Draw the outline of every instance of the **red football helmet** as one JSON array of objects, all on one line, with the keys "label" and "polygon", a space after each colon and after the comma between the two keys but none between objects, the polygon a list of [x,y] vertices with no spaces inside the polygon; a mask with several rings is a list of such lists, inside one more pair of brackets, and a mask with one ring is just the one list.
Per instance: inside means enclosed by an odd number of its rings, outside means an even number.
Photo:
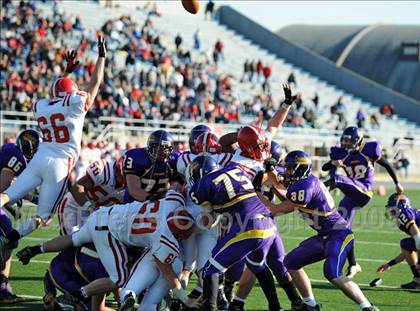
[{"label": "red football helmet", "polygon": [[221,145],[219,144],[219,140],[218,136],[213,133],[209,132],[206,132],[199,135],[195,142],[195,151],[199,154],[209,155],[210,154],[220,154],[221,152]]},{"label": "red football helmet", "polygon": [[260,127],[254,126],[246,126],[241,129],[238,134],[237,140],[243,155],[257,161],[262,161],[269,158],[270,152],[270,142],[264,131]]},{"label": "red football helmet", "polygon": [[69,94],[70,94],[79,90],[77,84],[72,80],[68,78],[64,77],[63,77],[54,81],[54,82],[51,88],[51,95],[53,98],[60,97],[64,97]]},{"label": "red football helmet", "polygon": [[169,228],[177,240],[185,240],[189,238],[193,232],[194,226],[194,219],[192,215],[185,209],[179,208],[169,214],[167,218],[167,223]]}]

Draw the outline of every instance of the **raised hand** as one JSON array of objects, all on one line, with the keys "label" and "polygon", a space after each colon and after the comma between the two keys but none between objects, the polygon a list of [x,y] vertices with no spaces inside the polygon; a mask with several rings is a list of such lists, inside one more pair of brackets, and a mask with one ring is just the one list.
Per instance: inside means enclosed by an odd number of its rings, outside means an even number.
[{"label": "raised hand", "polygon": [[74,50],[70,51],[67,51],[64,57],[66,61],[66,67],[65,72],[68,73],[72,73],[80,64],[80,63],[77,59],[77,52]]},{"label": "raised hand", "polygon": [[284,83],[283,85],[283,89],[285,97],[284,104],[288,105],[289,106],[293,103],[296,98],[296,96],[292,96],[292,91],[290,85],[288,83]]},{"label": "raised hand", "polygon": [[98,38],[97,45],[98,47],[99,57],[105,57],[106,55],[106,46],[104,37],[101,35],[99,35]]}]

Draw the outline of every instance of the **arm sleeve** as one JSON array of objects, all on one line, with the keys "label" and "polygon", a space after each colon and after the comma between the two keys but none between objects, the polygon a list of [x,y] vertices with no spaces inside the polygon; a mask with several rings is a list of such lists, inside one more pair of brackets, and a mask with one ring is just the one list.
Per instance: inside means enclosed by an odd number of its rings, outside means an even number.
[{"label": "arm sleeve", "polygon": [[328,163],[323,164],[322,169],[322,171],[329,171],[334,168],[334,165],[332,165],[331,160],[327,162]]},{"label": "arm sleeve", "polygon": [[164,236],[162,235],[160,238],[159,244],[156,247],[152,252],[152,255],[156,258],[161,262],[167,264],[172,264],[175,259],[179,254],[179,249],[178,245]]},{"label": "arm sleeve", "polygon": [[195,204],[200,205],[209,205],[209,199],[211,196],[210,192],[211,188],[210,187],[206,185],[206,179],[204,178],[197,182],[192,186],[192,187],[189,193],[190,197]]},{"label": "arm sleeve", "polygon": [[377,163],[385,168],[393,180],[393,181],[396,185],[398,182],[398,178],[396,175],[394,170],[389,162],[384,158],[380,158],[377,162]]},{"label": "arm sleeve", "polygon": [[83,91],[78,91],[73,93],[68,97],[70,98],[65,98],[64,103],[69,102],[66,104],[69,104],[73,111],[74,111],[78,114],[83,114],[87,112],[88,111],[87,100],[87,93]]},{"label": "arm sleeve", "polygon": [[411,225],[415,224],[415,214],[409,209],[404,209],[399,212],[398,217],[397,219],[399,224],[402,226],[408,231]]},{"label": "arm sleeve", "polygon": [[139,176],[142,176],[145,172],[146,171],[139,158],[133,151],[136,151],[134,150],[129,150],[125,155],[123,166],[124,172],[126,174],[131,174]]},{"label": "arm sleeve", "polygon": [[86,176],[92,181],[94,185],[100,185],[105,183],[107,179],[110,175],[110,168],[109,163],[103,160],[99,160],[90,164],[88,168],[86,170]]}]

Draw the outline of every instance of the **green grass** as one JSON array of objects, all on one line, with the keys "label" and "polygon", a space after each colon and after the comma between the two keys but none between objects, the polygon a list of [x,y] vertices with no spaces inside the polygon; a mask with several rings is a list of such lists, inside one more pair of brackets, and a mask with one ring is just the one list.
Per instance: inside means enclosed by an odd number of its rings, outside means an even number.
[{"label": "green grass", "polygon": [[[391,259],[399,253],[399,240],[405,236],[394,224],[384,218],[384,205],[386,197],[375,196],[369,205],[358,212],[353,228],[355,232],[356,242],[356,254],[363,269],[362,273],[356,276],[355,281],[360,284],[368,299],[384,311],[399,310],[420,310],[420,297],[418,293],[404,291],[399,289],[400,284],[411,280],[411,272],[405,263],[396,266],[381,276],[384,282],[382,287],[371,288],[366,285],[378,275],[375,271],[380,264]],[[13,262],[10,280],[15,291],[18,295],[43,296],[42,277],[53,255],[45,254],[35,258],[39,262],[34,262],[27,266],[23,266],[17,262]],[[322,262],[304,268],[313,281],[314,293],[317,300],[323,306],[323,310],[340,311],[359,310],[357,306],[344,296],[341,292],[325,281],[322,272]],[[278,219],[281,235],[287,251],[297,246],[304,238],[314,235],[314,231],[304,225],[300,219],[293,215]],[[50,227],[40,229],[28,238],[21,241],[19,249],[25,246],[39,243],[41,239],[51,238],[58,233],[58,228],[54,222]],[[246,304],[247,310],[267,310],[265,299],[259,286],[257,284],[248,299]],[[42,310],[41,301],[34,301],[12,306],[0,306],[0,309],[9,310]],[[407,191],[414,206],[420,200],[420,191]],[[285,308],[289,307],[286,297],[281,289],[278,289],[280,300]]]}]

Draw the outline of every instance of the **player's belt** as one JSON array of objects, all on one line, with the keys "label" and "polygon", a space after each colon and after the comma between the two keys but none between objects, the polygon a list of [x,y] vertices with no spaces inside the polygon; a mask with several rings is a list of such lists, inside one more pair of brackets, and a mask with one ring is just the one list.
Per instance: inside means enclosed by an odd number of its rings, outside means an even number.
[{"label": "player's belt", "polygon": [[99,258],[96,252],[91,249],[90,249],[86,247],[82,247],[80,250],[80,253],[84,254],[93,258],[99,259],[97,258]]},{"label": "player's belt", "polygon": [[95,226],[95,230],[98,231],[109,231],[109,227],[107,226]]}]

